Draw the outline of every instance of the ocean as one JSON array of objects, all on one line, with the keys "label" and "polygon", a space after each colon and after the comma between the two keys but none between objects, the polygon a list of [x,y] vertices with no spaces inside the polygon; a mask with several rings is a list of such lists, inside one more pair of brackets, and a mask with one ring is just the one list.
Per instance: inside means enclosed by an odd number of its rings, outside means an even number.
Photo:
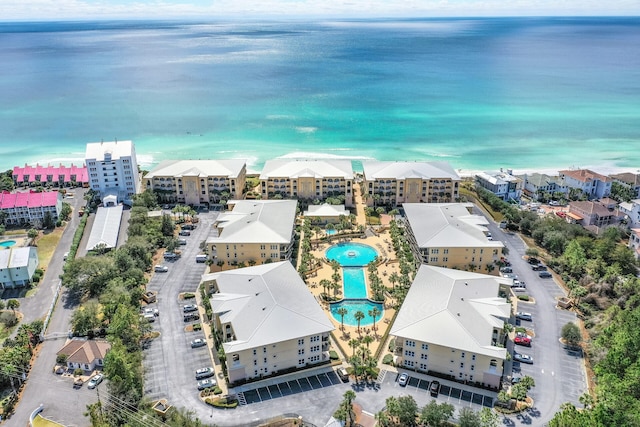
[{"label": "ocean", "polygon": [[163,159],[204,159],[247,158],[250,169],[259,171],[266,160],[279,157],[447,161],[457,170],[555,170],[576,167],[637,171],[640,167],[640,18],[468,18],[462,19],[358,20],[266,22],[207,22],[133,21],[0,23],[0,171],[28,163],[82,163],[86,142],[134,140],[141,167],[149,169]]}]

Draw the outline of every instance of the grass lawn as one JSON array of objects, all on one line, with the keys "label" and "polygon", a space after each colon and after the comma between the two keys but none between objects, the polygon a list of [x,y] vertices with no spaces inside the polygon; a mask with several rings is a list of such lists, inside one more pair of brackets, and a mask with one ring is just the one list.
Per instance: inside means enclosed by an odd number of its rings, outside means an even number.
[{"label": "grass lawn", "polygon": [[64,227],[58,227],[51,231],[41,235],[37,238],[36,243],[38,249],[39,265],[40,268],[46,268],[48,265],[60,239],[64,230]]},{"label": "grass lawn", "polygon": [[37,415],[34,420],[32,425],[34,426],[32,427],[55,427],[60,426],[64,427],[63,425],[46,419],[42,417],[39,415]]}]

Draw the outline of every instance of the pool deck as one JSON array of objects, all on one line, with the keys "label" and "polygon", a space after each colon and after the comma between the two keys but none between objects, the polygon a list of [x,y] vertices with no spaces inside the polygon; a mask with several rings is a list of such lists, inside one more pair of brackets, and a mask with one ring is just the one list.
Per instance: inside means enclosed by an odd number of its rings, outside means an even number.
[{"label": "pool deck", "polygon": [[[345,354],[341,354],[343,360],[351,356],[352,349],[349,345],[350,339],[359,339],[371,334],[375,340],[368,347],[374,355],[380,345],[388,346],[387,342],[382,343],[381,339],[387,329],[391,327],[391,321],[396,311],[392,307],[396,301],[387,298],[384,305],[384,313],[382,318],[376,320],[375,329],[370,325],[361,327],[359,334],[357,326],[344,325],[344,330],[342,330],[340,321],[335,319],[330,311],[330,305],[319,298],[324,289],[319,284],[321,280],[326,279],[330,281],[333,271],[328,263],[323,262],[321,269],[307,277],[306,281],[311,292],[316,297],[336,328],[334,334]],[[354,243],[364,244],[372,247],[377,251],[379,256],[387,261],[378,267],[379,275],[385,287],[391,289],[392,285],[388,278],[394,272],[400,274],[399,265],[396,261],[395,253],[391,244],[391,239],[388,230],[363,238],[349,238],[345,240]],[[332,243],[322,243],[317,246],[312,244],[312,254],[318,259],[325,259],[326,250],[333,245],[344,240],[335,236]],[[364,224],[364,204],[359,196],[359,189],[356,193],[356,216],[358,224]],[[382,357],[389,352],[386,350],[381,352],[378,362],[380,365]],[[369,295],[368,280],[368,274],[365,267],[365,276]],[[313,235],[312,240],[317,236]],[[338,295],[342,294],[341,290]]]}]

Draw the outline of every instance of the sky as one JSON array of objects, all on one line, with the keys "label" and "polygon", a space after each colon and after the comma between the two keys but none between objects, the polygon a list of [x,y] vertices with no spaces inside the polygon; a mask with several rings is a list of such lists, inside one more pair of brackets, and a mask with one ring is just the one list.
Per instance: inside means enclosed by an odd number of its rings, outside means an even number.
[{"label": "sky", "polygon": [[238,19],[326,17],[337,18],[411,17],[502,16],[640,16],[640,1],[636,0],[427,0],[0,0],[0,21],[127,19],[208,18],[229,18]]}]

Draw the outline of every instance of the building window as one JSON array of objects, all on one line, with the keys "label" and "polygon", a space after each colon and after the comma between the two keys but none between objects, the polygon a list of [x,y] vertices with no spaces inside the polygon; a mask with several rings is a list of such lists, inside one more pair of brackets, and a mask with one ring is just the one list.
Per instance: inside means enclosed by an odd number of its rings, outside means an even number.
[{"label": "building window", "polygon": [[410,357],[414,357],[415,353],[414,351],[406,350],[405,351],[405,356]]},{"label": "building window", "polygon": [[238,362],[239,360],[239,356],[238,354],[234,354],[232,355],[232,359],[234,362]]},{"label": "building window", "polygon": [[430,260],[430,262],[435,263],[439,262],[438,261],[438,257],[431,257]]},{"label": "building window", "polygon": [[420,363],[419,366],[420,370],[427,371],[427,365],[422,363]]},{"label": "building window", "polygon": [[464,359],[465,357],[465,352],[461,352],[461,358]]},{"label": "building window", "polygon": [[464,363],[460,363],[460,369],[463,369],[464,367]]},{"label": "building window", "polygon": [[267,359],[266,356],[263,360],[263,364],[264,362],[266,365],[267,361]]},{"label": "building window", "polygon": [[422,353],[421,355],[421,359],[423,360],[427,360],[427,356],[428,357],[426,354]]},{"label": "building window", "polygon": [[409,347],[415,347],[416,345],[415,341],[410,340],[406,340],[405,343],[406,346]]},{"label": "building window", "polygon": [[475,365],[471,365],[470,368],[471,371],[474,371],[475,367]]},{"label": "building window", "polygon": [[472,356],[472,360],[475,361],[476,360],[476,356],[474,353]]},{"label": "building window", "polygon": [[257,352],[256,349],[253,349],[253,355],[256,355]]},{"label": "building window", "polygon": [[423,342],[421,346],[422,350],[428,350],[428,344],[424,343]]},{"label": "building window", "polygon": [[305,351],[304,349],[299,349],[298,352],[299,355],[304,355]]},{"label": "building window", "polygon": [[404,360],[404,365],[408,367],[414,367],[414,362],[409,360]]},{"label": "building window", "polygon": [[300,338],[302,339],[298,339],[298,345],[304,345],[304,338]]},{"label": "building window", "polygon": [[305,363],[305,359],[299,359],[298,361],[298,365],[303,365]]},{"label": "building window", "polygon": [[448,262],[448,257],[443,257],[443,262],[446,262],[444,263]]}]

